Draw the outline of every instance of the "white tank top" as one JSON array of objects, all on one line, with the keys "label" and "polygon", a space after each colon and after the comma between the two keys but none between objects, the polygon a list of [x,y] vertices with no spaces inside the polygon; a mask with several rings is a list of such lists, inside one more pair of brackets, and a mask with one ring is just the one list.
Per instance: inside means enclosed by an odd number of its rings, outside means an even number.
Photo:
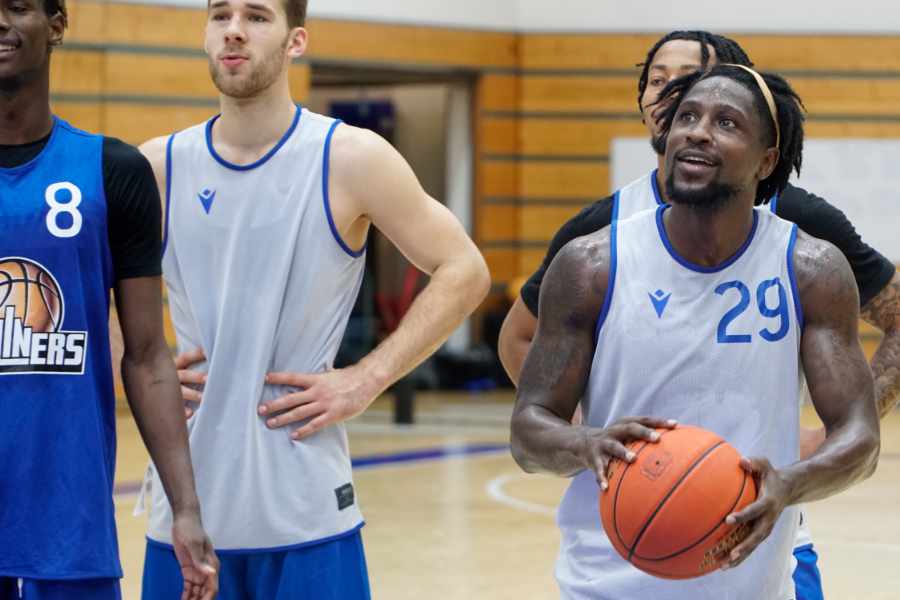
[{"label": "white tank top", "polygon": [[[264,384],[266,372],[316,373],[331,368],[363,277],[364,255],[347,247],[336,232],[328,201],[328,153],[332,133],[339,122],[298,107],[292,126],[277,145],[254,165],[236,166],[217,155],[210,141],[214,119],[171,136],[168,149],[167,232],[163,269],[179,353],[201,347],[208,358],[208,377],[201,405],[188,424],[193,464],[204,524],[217,550],[235,551],[294,547],[350,532],[361,525],[363,519],[353,496],[350,458],[344,425],[332,426],[298,443],[289,438],[299,423],[271,431],[257,412],[258,405],[285,394],[290,388]],[[171,511],[157,476],[153,476],[148,537],[158,542],[171,543]]]},{"label": "white tank top", "polygon": [[[797,227],[764,210],[754,209],[754,228],[739,252],[717,268],[698,267],[679,256],[669,242],[662,221],[666,206],[613,222],[611,245],[612,257],[608,295],[597,323],[597,343],[585,400],[585,419],[590,426],[603,427],[626,415],[652,415],[710,429],[735,446],[743,456],[765,456],[778,468],[798,460],[800,370],[799,349],[802,315],[791,265]],[[573,479],[558,510],[558,521],[563,537],[556,573],[564,598],[616,600],[646,597],[656,600],[782,600],[794,599],[792,548],[799,518],[798,508],[792,506],[783,513],[770,537],[738,568],[687,581],[664,581],[637,570],[616,553],[603,531],[598,512],[598,486],[592,472],[584,471]]]},{"label": "white tank top", "polygon": [[[665,204],[658,188],[657,171],[656,168],[646,175],[630,183],[619,190],[616,195],[614,201],[616,205],[615,212],[615,219],[624,220],[640,212],[657,208]],[[808,515],[804,514],[801,518],[801,522],[794,548],[800,548],[812,544],[813,541],[806,522]],[[769,201],[768,208],[772,214],[776,214],[778,196],[776,195]],[[799,401],[808,400],[808,391],[804,381]]]}]

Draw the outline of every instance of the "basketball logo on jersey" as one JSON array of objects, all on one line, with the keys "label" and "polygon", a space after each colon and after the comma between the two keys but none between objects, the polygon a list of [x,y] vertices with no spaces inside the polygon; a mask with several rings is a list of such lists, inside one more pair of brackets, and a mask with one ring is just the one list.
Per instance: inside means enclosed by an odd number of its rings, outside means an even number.
[{"label": "basketball logo on jersey", "polygon": [[64,299],[57,281],[47,269],[38,263],[28,259],[17,257],[0,258],[0,375],[8,374],[62,373],[83,374],[87,336],[87,332],[73,332],[61,331],[64,314]]}]

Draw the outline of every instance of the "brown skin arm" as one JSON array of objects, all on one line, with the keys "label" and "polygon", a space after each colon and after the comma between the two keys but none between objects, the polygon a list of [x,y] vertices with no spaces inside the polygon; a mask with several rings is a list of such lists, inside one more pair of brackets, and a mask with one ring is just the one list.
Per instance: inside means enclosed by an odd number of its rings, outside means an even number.
[{"label": "brown skin arm", "polygon": [[501,328],[498,344],[498,352],[500,360],[507,374],[514,385],[518,386],[520,374],[537,329],[538,320],[531,312],[520,297],[517,298],[506,317]]},{"label": "brown skin arm", "polygon": [[880,417],[884,418],[894,407],[900,399],[900,273],[895,273],[893,278],[884,289],[863,308],[861,315],[864,320],[882,331],[884,336],[870,363],[875,382],[875,402]]},{"label": "brown skin arm", "polygon": [[800,353],[814,407],[825,426],[826,439],[809,458],[777,470],[763,458],[745,459],[743,466],[757,477],[761,484],[759,499],[743,510],[728,517],[728,523],[749,523],[751,530],[748,538],[732,551],[729,567],[738,565],[768,536],[785,506],[823,499],[838,493],[870,476],[876,468],[880,442],[878,420],[874,400],[872,376],[858,339],[859,300],[856,285],[848,263],[841,253],[831,244],[810,237],[800,232],[793,257],[805,322],[802,334]]},{"label": "brown skin arm", "polygon": [[[869,363],[874,377],[875,400],[876,408],[881,419],[885,418],[892,410],[900,399],[900,273],[895,273],[892,279],[882,291],[865,305],[861,312],[862,319],[882,331],[884,336]],[[825,428],[801,431],[801,458],[807,458],[825,440]]]},{"label": "brown skin arm", "polygon": [[572,476],[586,469],[593,470],[604,490],[606,468],[610,459],[616,457],[630,462],[634,458],[624,445],[637,438],[655,442],[659,437],[653,428],[675,425],[665,420],[639,417],[624,419],[606,428],[593,428],[570,423],[587,382],[594,353],[594,330],[606,291],[609,266],[609,234],[607,230],[571,242],[561,250],[550,266],[541,289],[540,316],[536,336],[524,363],[511,425],[511,445],[514,459],[527,472],[547,472],[563,476]]},{"label": "brown skin arm", "polygon": [[117,281],[115,292],[116,305],[122,332],[123,354],[121,365],[123,382],[130,406],[141,435],[155,465],[173,510],[173,543],[185,580],[184,599],[213,599],[218,587],[217,576],[218,563],[210,542],[201,525],[199,501],[196,493],[179,382],[174,363],[163,335],[161,284],[160,277],[143,277]]}]

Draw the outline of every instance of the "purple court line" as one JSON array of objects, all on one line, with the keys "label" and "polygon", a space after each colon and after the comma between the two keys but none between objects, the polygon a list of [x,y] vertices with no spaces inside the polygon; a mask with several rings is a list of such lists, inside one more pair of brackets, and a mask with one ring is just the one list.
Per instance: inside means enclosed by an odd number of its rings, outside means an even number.
[{"label": "purple court line", "polygon": [[[370,469],[393,464],[411,463],[465,456],[469,456],[504,452],[508,450],[509,446],[505,444],[474,444],[470,445],[452,445],[393,453],[377,454],[356,457],[352,458],[352,465],[355,470]],[[132,494],[140,491],[141,481],[130,481],[116,484],[114,488],[114,495]]]}]

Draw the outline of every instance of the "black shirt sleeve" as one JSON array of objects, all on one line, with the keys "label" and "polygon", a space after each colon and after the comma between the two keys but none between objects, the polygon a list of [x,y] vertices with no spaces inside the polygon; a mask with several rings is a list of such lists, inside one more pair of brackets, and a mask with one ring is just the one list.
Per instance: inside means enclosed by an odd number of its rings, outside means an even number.
[{"label": "black shirt sleeve", "polygon": [[533,315],[538,316],[538,308],[540,288],[544,275],[558,252],[571,240],[598,231],[611,224],[614,202],[612,195],[594,203],[586,207],[564,224],[554,236],[541,265],[529,278],[521,288],[520,294],[524,303]]},{"label": "black shirt sleeve", "polygon": [[795,223],[807,234],[832,243],[845,255],[852,269],[858,286],[861,306],[865,306],[874,297],[890,282],[896,270],[895,265],[882,255],[864,242],[844,213],[824,199],[792,185],[788,185],[777,200],[776,213],[779,217]]},{"label": "black shirt sleeve", "polygon": [[149,161],[135,148],[115,138],[105,137],[103,145],[103,178],[107,205],[108,235],[116,281],[129,278],[161,275],[161,255],[162,251],[161,230],[162,212],[158,187]]}]

